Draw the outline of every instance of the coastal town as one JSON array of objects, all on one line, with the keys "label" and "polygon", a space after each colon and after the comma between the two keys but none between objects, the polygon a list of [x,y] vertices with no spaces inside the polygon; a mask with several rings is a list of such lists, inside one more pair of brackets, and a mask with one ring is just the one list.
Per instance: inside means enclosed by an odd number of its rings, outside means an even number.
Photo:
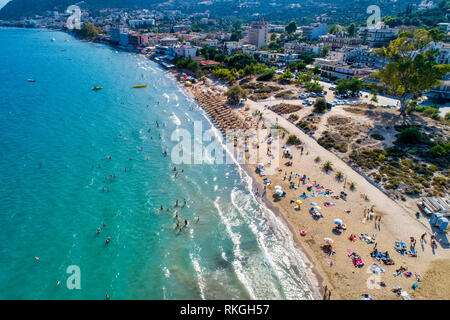
[{"label": "coastal town", "polygon": [[[94,14],[85,9],[81,10],[81,28],[73,30],[66,28],[70,13],[53,11],[19,20],[0,22],[0,26],[49,29],[64,31],[84,40],[107,44],[117,49],[136,53],[157,63],[169,72],[193,97],[226,140],[228,130],[240,130],[242,134],[233,145],[247,153],[260,149],[258,161],[245,163],[245,169],[252,178],[255,197],[273,211],[292,231],[296,243],[305,253],[319,282],[321,299],[377,299],[449,299],[450,277],[444,273],[450,266],[449,222],[450,218],[449,175],[450,144],[449,140],[450,106],[450,23],[443,21],[428,29],[401,25],[391,26],[382,20],[375,26],[341,26],[322,19],[307,25],[299,25],[294,21],[284,25],[272,24],[268,17],[257,17],[249,23],[238,23],[227,30],[221,30],[208,11],[185,15],[182,11],[132,10],[105,8]],[[410,75],[397,81],[399,75],[393,68],[406,62],[417,61]],[[273,150],[273,138],[281,139],[280,149]],[[450,5],[446,1],[442,10],[450,11]],[[415,10],[430,10],[426,5]],[[272,163],[275,158],[281,159],[279,164]]]}]

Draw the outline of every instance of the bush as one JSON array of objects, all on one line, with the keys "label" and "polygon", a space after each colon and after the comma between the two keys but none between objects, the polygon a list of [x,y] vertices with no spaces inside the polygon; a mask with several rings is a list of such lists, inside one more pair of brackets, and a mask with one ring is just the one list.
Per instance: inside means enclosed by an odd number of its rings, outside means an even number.
[{"label": "bush", "polygon": [[325,98],[320,98],[316,100],[314,104],[314,112],[321,113],[323,113],[327,108],[327,104]]},{"label": "bush", "polygon": [[333,169],[331,161],[327,161],[323,164],[322,168],[325,172],[332,171]]},{"label": "bush", "polygon": [[417,144],[421,142],[422,140],[422,134],[418,128],[414,127],[410,127],[401,131],[398,140],[405,144]]},{"label": "bush", "polygon": [[274,75],[274,71],[272,70],[268,70],[266,71],[256,78],[257,81],[269,81],[273,79]]},{"label": "bush", "polygon": [[300,139],[296,136],[294,135],[290,135],[287,140],[287,144],[292,145],[296,145],[301,144],[301,143]]},{"label": "bush", "polygon": [[237,85],[233,86],[224,94],[230,99],[228,100],[230,100],[234,102],[239,102],[241,98],[242,99],[246,99],[248,94],[248,91],[244,89]]},{"label": "bush", "polygon": [[430,149],[430,151],[433,155],[438,157],[441,156],[446,155],[446,150],[443,146],[439,145],[436,145]]}]

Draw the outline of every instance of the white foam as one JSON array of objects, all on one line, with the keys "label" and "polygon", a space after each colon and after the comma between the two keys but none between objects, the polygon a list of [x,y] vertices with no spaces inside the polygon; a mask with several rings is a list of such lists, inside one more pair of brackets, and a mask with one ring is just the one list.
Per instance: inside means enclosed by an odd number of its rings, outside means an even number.
[{"label": "white foam", "polygon": [[176,126],[180,126],[181,124],[181,120],[175,115],[176,114],[172,112],[170,116],[170,118],[172,121]]}]

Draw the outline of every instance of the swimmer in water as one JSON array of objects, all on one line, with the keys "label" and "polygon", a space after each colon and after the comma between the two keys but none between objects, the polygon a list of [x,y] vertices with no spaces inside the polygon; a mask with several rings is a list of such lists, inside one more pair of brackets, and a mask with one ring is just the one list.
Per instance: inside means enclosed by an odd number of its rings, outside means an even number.
[{"label": "swimmer in water", "polygon": [[164,209],[162,205],[160,207],[161,211],[165,210]]},{"label": "swimmer in water", "polygon": [[107,238],[105,243],[108,244],[109,244],[111,238],[109,237]]},{"label": "swimmer in water", "polygon": [[60,281],[57,281],[56,285],[59,286],[60,285]]},{"label": "swimmer in water", "polygon": [[177,199],[176,202],[175,206],[178,207],[179,203]]},{"label": "swimmer in water", "polygon": [[184,204],[186,207],[187,202],[185,198],[184,199]]},{"label": "swimmer in water", "polygon": [[101,229],[99,227],[97,230],[97,234],[100,234],[101,233]]},{"label": "swimmer in water", "polygon": [[188,221],[186,219],[184,225],[185,223],[185,227],[189,226],[188,225]]},{"label": "swimmer in water", "polygon": [[107,293],[105,296],[106,299],[110,299],[110,297]]}]

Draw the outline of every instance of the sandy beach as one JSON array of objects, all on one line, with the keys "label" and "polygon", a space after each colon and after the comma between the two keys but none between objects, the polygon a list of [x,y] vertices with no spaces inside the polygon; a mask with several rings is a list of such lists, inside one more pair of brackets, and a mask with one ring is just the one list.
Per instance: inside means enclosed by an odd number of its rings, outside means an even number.
[{"label": "sandy beach", "polygon": [[[265,107],[266,103],[246,100],[246,108],[234,109],[234,113],[243,115],[251,125],[257,123],[258,129],[265,123],[267,136],[270,131],[270,126],[280,126],[287,132],[280,142],[280,147],[285,146],[289,135],[294,134],[302,141],[299,146],[288,146],[292,159],[281,158],[283,150],[278,148],[280,162],[275,169],[271,163],[276,157],[260,152],[262,156],[259,160],[271,172],[278,172],[267,176],[270,180],[264,197],[260,197],[264,185],[263,177],[256,173],[257,167],[256,163],[251,163],[244,167],[254,180],[254,190],[263,202],[277,214],[283,215],[279,222],[288,224],[299,247],[312,262],[323,294],[325,285],[328,290],[325,298],[336,299],[359,299],[366,293],[374,299],[403,299],[392,291],[393,286],[398,286],[409,295],[405,299],[447,299],[450,292],[450,277],[440,276],[440,271],[448,270],[450,266],[450,252],[440,245],[441,235],[437,235],[437,248],[433,249],[430,244],[432,231],[425,217],[417,218],[414,211],[408,210],[395,201],[334,154],[321,146],[312,138],[303,132],[293,124]],[[410,237],[414,237],[417,243],[415,247],[418,257],[397,253],[394,246],[396,241],[404,242],[410,250]],[[395,265],[386,265],[371,256],[375,244],[379,252],[388,252]],[[333,232],[334,219],[341,219],[346,226],[346,230],[340,233]],[[323,248],[325,238],[331,238],[334,254],[327,254]],[[360,257],[364,266],[355,268],[350,255],[352,252]],[[309,211],[312,206],[319,206],[322,217],[316,220]],[[275,197],[275,188],[278,184],[286,194],[282,197]],[[265,137],[259,141],[259,148],[266,151],[268,138]],[[333,169],[326,173],[322,167],[327,160],[331,162]],[[194,90],[201,90],[207,88],[202,84],[197,84],[194,89],[188,89],[195,98]],[[343,178],[339,181],[334,177],[337,171],[343,172]],[[338,197],[342,190],[348,195],[345,200]],[[263,113],[260,121],[254,115],[256,111]],[[298,209],[294,209],[297,200],[303,201]],[[367,214],[369,208],[373,208],[373,215]],[[426,232],[425,240],[421,242],[421,236]],[[351,181],[355,187],[352,191],[349,186]],[[301,230],[307,231],[305,236],[300,235]],[[348,239],[351,235],[355,236],[354,242]],[[295,188],[290,188],[290,182],[294,182]],[[304,192],[307,198],[299,198]],[[306,176],[304,183],[299,178]],[[292,165],[286,166],[288,161],[292,161]],[[322,192],[328,188],[328,195]],[[401,267],[404,272],[397,272]],[[243,144],[236,147],[243,148]],[[379,223],[374,220],[381,219]]]}]

